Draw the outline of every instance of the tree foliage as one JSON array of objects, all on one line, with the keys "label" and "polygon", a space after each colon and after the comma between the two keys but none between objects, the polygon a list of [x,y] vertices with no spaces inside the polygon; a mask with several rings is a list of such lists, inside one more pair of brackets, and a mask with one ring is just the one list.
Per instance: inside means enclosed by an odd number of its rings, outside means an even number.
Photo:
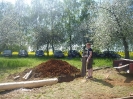
[{"label": "tree foliage", "polygon": [[132,39],[132,27],[133,21],[132,17],[133,15],[132,11],[133,11],[132,7],[131,0],[125,0],[127,1],[119,0],[113,0],[111,1],[106,1],[101,4],[98,8],[97,19],[95,23],[96,29],[95,28],[96,33],[94,35],[95,44],[96,44],[102,49],[113,49],[120,47],[122,50],[122,45],[125,52],[125,58],[129,58],[129,44],[133,43],[131,37]]},{"label": "tree foliage", "polygon": [[15,50],[24,49],[28,49],[29,45],[33,50],[42,49],[47,51],[47,55],[49,55],[49,49],[56,50],[60,49],[62,46],[66,49],[73,49],[76,44],[81,50],[86,42],[91,42],[96,49],[105,50],[120,50],[125,51],[126,58],[129,58],[129,52],[132,48],[133,38],[132,32],[133,30],[132,26],[133,22],[133,4],[132,0],[105,0],[99,3],[93,0],[31,0],[31,4],[29,5],[25,3],[25,0],[16,0],[15,5],[8,2],[3,2],[5,1],[0,2],[0,50],[9,49]]}]

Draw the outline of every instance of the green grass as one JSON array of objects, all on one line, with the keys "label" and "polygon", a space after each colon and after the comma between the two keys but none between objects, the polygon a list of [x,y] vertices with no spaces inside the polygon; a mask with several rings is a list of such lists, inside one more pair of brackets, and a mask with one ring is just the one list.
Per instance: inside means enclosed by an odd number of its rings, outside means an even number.
[{"label": "green grass", "polygon": [[[25,58],[21,58],[17,56],[19,55],[15,54],[12,55],[14,56],[7,58],[9,57],[4,57],[0,56],[0,80],[2,80],[2,79],[10,74],[16,73],[17,72],[21,72],[28,68],[32,68],[38,65],[43,62],[47,62],[46,61],[53,58],[53,56],[51,56],[47,57],[47,56],[39,58],[40,57],[35,57],[33,53],[31,53],[30,52],[29,57]],[[113,63],[113,59],[103,58],[94,58],[93,65],[94,68],[100,67],[109,66],[111,67]],[[81,69],[82,65],[81,58],[76,58],[70,59],[66,57],[65,58],[61,58],[61,60],[63,60],[76,67],[79,69]],[[133,58],[133,53],[130,53],[130,56],[132,60]],[[123,55],[122,51],[120,54]]]},{"label": "green grass", "polygon": [[[16,56],[12,56],[14,57],[0,57],[0,80],[2,80],[2,79],[10,74],[17,73],[17,72],[21,72],[28,68],[32,68],[38,65],[43,62],[47,62],[46,61],[53,58],[52,56],[48,57],[43,57],[39,58],[34,56],[30,56],[26,58],[19,58]],[[95,67],[112,66],[112,61],[114,60],[110,59],[106,59],[96,58],[94,60],[93,66]],[[69,59],[67,57],[65,58],[60,59],[63,60],[76,67],[79,69],[81,69],[82,65],[81,58],[77,58]]]},{"label": "green grass", "polygon": [[[93,67],[103,67],[110,66],[111,67],[113,63],[113,59],[101,58],[94,58],[93,63]],[[72,65],[80,69],[81,69],[82,63],[80,58],[76,58],[72,59],[71,60],[69,59],[64,59],[62,60],[66,61]]]},{"label": "green grass", "polygon": [[[42,62],[46,62],[48,60],[54,58],[52,57],[40,57],[42,58],[35,57],[31,57],[33,56],[25,58],[12,57],[8,58],[9,57],[0,57],[0,63],[1,69],[5,69],[4,68],[8,70],[8,69],[12,69],[11,70],[23,67],[27,68],[31,68],[41,63]],[[113,59],[98,58],[94,58],[93,66],[95,67],[108,66],[112,66]],[[76,58],[70,59],[66,57],[67,58],[61,58],[61,60],[66,61],[70,64],[80,69],[82,65],[81,58]]]},{"label": "green grass", "polygon": [[102,58],[95,58],[94,61],[94,65],[93,63],[94,67],[101,67],[112,66],[113,62],[114,59]]}]

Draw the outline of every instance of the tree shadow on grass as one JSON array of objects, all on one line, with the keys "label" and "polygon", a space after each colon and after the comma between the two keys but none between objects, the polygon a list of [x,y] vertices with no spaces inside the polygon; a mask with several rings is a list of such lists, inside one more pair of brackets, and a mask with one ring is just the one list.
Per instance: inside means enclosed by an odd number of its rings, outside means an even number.
[{"label": "tree shadow on grass", "polygon": [[92,81],[100,83],[104,85],[105,86],[107,86],[111,88],[115,87],[111,84],[107,82],[102,79],[93,78],[92,80],[91,78]]}]

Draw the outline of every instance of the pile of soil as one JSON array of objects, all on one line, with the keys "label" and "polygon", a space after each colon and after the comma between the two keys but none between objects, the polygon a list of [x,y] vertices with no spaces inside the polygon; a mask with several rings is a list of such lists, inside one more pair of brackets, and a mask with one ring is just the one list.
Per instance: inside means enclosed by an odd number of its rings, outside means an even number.
[{"label": "pile of soil", "polygon": [[[79,77],[80,73],[80,70],[75,67],[71,65],[65,61],[55,59],[51,59],[46,62],[44,62],[33,68],[24,70],[23,72],[11,75],[9,75],[9,78],[13,79],[13,77],[17,76],[21,76],[17,79],[14,80],[19,81],[24,80],[23,78],[25,74],[29,72],[31,69],[32,71],[32,72],[29,78],[27,79],[29,80],[33,80],[39,78],[46,78],[57,77],[61,77],[60,79],[61,81],[59,82],[62,82],[62,80],[66,80],[67,78],[67,81],[73,80],[76,76],[77,74]],[[63,78],[64,77],[66,78]]]},{"label": "pile of soil", "polygon": [[43,78],[46,77],[56,77],[66,75],[70,75],[75,74],[80,72],[80,70],[73,66],[72,66],[65,61],[52,59],[50,60],[47,61],[47,62],[39,64],[36,68],[35,66],[34,72],[40,74],[36,76]]}]

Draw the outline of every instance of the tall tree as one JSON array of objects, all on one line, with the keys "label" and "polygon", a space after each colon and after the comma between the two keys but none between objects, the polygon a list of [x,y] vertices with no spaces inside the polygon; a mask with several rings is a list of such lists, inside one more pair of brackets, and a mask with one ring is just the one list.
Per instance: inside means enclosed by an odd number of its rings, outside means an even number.
[{"label": "tall tree", "polygon": [[80,21],[80,29],[79,27],[80,34],[79,34],[81,38],[80,41],[81,43],[79,44],[85,45],[86,42],[92,42],[92,39],[91,39],[93,32],[93,27],[91,26],[93,22],[94,23],[96,15],[95,16],[95,12],[96,4],[94,0],[80,0],[81,4],[81,8]]},{"label": "tall tree", "polygon": [[[32,18],[30,19],[34,20],[31,22],[35,22],[33,24],[34,36],[35,34],[34,42],[38,42],[35,44],[37,45],[37,49],[39,49],[41,47],[46,45],[47,53],[49,49],[52,45],[53,53],[54,51],[54,46],[58,43],[60,42],[61,44],[62,38],[60,37],[62,33],[62,32],[61,28],[59,31],[59,27],[62,27],[60,23],[61,23],[62,14],[63,12],[60,0],[41,0],[38,2],[37,0],[33,0],[32,3],[32,15],[31,13]],[[44,38],[40,37],[41,34]],[[46,54],[49,55],[49,53]],[[39,10],[42,9],[41,11]]]},{"label": "tall tree", "polygon": [[133,41],[131,38],[132,38],[132,31],[133,17],[132,19],[133,13],[132,14],[133,9],[131,7],[131,0],[125,0],[127,1],[119,0],[112,0],[110,1],[106,1],[102,3],[99,7],[97,21],[95,23],[96,28],[96,32],[94,36],[95,43],[97,43],[100,47],[105,48],[106,46],[111,47],[115,46],[116,47],[120,46],[122,49],[122,45],[123,46],[125,53],[125,58],[129,58],[129,43],[130,45]]},{"label": "tall tree", "polygon": [[30,8],[29,7],[25,2],[25,0],[21,0],[20,2],[20,0],[16,0],[14,8],[15,14],[17,16],[15,16],[17,23],[18,21],[18,24],[19,28],[18,26],[19,33],[18,31],[19,37],[18,36],[19,40],[19,49],[23,49],[23,46],[28,45],[26,46],[30,46],[28,44],[28,21],[27,23],[28,19],[27,21],[28,11],[30,10],[26,10]]},{"label": "tall tree", "polygon": [[14,8],[12,4],[8,3],[2,2],[1,10],[1,14],[0,27],[0,38],[1,50],[6,49],[12,49],[14,48],[10,46],[17,45],[18,40],[19,42],[18,38],[19,34],[18,36],[18,21],[16,20]]},{"label": "tall tree", "polygon": [[78,32],[79,16],[80,10],[79,9],[80,5],[78,0],[64,0],[64,11],[62,19],[63,24],[64,28],[65,35],[66,35],[67,42],[69,45],[71,51],[72,49],[72,45],[75,44],[73,43],[78,41],[77,40],[75,41],[74,40],[75,33]]}]

